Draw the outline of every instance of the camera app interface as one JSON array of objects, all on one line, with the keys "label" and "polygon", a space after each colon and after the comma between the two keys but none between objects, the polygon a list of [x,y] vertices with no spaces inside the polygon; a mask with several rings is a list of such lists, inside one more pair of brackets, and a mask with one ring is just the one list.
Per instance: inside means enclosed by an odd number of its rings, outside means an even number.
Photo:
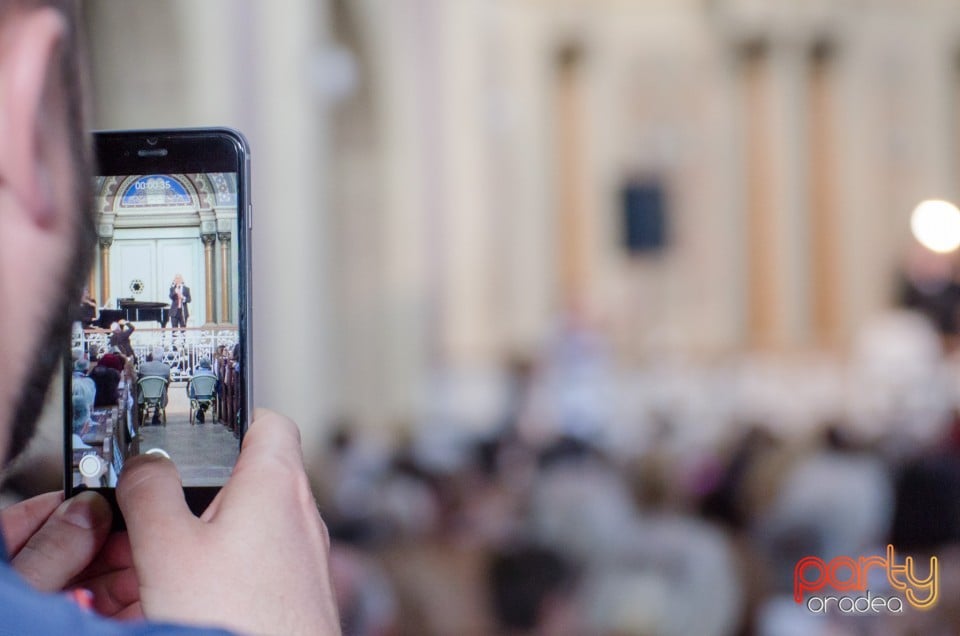
[{"label": "camera app interface", "polygon": [[238,456],[243,388],[239,330],[238,203],[236,173],[162,174],[97,177],[95,181],[95,210],[98,241],[95,263],[81,301],[72,336],[72,374],[69,381],[72,423],[73,487],[114,487],[128,457],[146,453],[166,454],[176,463],[184,486],[223,486]]}]

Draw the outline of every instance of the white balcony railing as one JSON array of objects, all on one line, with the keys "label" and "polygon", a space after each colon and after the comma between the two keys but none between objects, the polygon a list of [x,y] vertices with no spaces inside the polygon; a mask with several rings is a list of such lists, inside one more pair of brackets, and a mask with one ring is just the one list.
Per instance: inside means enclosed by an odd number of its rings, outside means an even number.
[{"label": "white balcony railing", "polygon": [[[171,366],[171,382],[189,378],[193,370],[203,358],[208,358],[212,363],[221,345],[226,353],[230,353],[238,341],[239,333],[237,327],[214,326],[212,327],[193,327],[182,329],[166,328],[136,329],[131,336],[131,344],[139,363],[145,361],[148,355],[158,349],[162,351],[162,361]],[[91,347],[96,347],[101,354],[110,350],[110,331],[98,329],[77,329],[73,331],[72,348],[74,352],[83,351],[85,355],[89,355]]]}]

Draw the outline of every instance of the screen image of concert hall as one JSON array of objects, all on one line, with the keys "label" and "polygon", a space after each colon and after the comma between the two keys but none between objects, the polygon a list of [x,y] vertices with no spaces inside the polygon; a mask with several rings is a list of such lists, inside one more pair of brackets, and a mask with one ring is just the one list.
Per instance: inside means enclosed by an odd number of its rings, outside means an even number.
[{"label": "screen image of concert hall", "polygon": [[237,456],[242,433],[243,373],[239,314],[241,281],[237,175],[230,173],[103,176],[95,178],[95,210],[98,241],[95,263],[81,299],[72,337],[72,368],[68,386],[72,425],[73,486],[114,486],[126,458],[148,452],[163,452],[176,463],[184,486],[221,486],[229,476]]}]

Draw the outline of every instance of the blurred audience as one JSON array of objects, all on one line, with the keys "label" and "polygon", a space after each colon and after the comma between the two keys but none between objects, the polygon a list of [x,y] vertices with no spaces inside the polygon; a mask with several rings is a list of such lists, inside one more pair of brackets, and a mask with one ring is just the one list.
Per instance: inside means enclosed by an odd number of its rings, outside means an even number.
[{"label": "blurred audience", "polygon": [[[505,364],[501,410],[484,432],[439,435],[436,420],[393,441],[341,421],[330,441],[320,501],[334,540],[334,573],[347,635],[375,635],[741,635],[951,634],[960,632],[960,418],[960,384],[930,322],[909,313],[893,313],[866,326],[842,366],[814,360],[779,368],[768,358],[702,363],[652,360],[650,369],[624,375],[634,383],[615,381],[601,341],[579,329],[568,329],[571,342],[552,345],[542,361],[514,357]],[[814,614],[793,601],[793,570],[799,558],[884,554],[887,543],[923,564],[934,554],[941,558],[941,601],[932,611],[864,617]],[[727,420],[699,432],[697,415],[709,409],[684,403],[706,403],[723,394],[716,411]],[[548,397],[584,381],[591,386],[555,402]],[[823,379],[842,387],[823,388]]]}]

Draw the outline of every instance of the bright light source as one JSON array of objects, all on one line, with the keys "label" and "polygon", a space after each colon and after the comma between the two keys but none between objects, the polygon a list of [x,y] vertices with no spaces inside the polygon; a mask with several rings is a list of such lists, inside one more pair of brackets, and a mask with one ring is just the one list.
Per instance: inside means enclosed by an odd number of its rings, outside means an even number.
[{"label": "bright light source", "polygon": [[956,250],[960,245],[960,210],[950,202],[942,200],[927,200],[920,203],[915,209],[911,218],[911,227],[914,237],[925,247],[936,253],[947,253]]}]

